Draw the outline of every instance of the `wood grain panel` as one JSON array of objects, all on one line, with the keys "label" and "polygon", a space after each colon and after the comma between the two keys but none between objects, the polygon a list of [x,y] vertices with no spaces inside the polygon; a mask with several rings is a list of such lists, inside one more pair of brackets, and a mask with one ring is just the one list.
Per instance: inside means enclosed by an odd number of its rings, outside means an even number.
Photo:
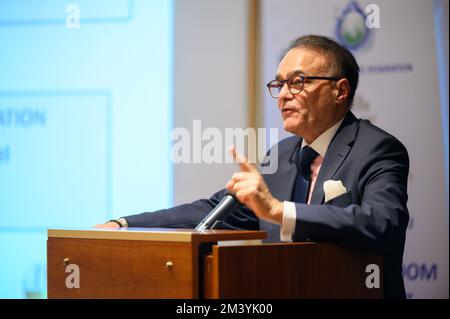
[{"label": "wood grain panel", "polygon": [[[159,242],[115,240],[81,239],[50,239],[48,241],[48,298],[191,298],[195,296],[193,283],[194,275],[192,252],[190,243]],[[65,257],[69,259],[69,263],[78,265],[80,270],[80,288],[66,289],[65,279],[69,274],[65,272],[66,266],[64,262]],[[166,269],[166,262],[172,262],[173,266]]]},{"label": "wood grain panel", "polygon": [[[335,245],[322,243],[292,243],[288,244],[269,244],[257,246],[213,247],[213,255],[207,257],[205,262],[208,266],[205,270],[205,284],[209,287],[205,291],[205,298],[382,298],[382,286],[378,289],[368,289],[364,283],[367,275],[365,271],[367,264],[376,264],[382,269],[382,257],[367,253],[352,251]],[[382,284],[382,270],[380,281]]]}]

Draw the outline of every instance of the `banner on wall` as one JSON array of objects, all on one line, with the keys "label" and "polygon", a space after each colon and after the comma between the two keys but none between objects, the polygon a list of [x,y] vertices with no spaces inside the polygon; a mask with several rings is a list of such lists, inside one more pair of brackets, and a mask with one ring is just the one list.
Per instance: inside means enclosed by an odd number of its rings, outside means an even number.
[{"label": "banner on wall", "polygon": [[[446,198],[445,170],[441,112],[439,96],[439,83],[432,1],[410,0],[386,1],[354,1],[350,0],[326,1],[306,1],[286,0],[282,2],[263,0],[261,4],[262,38],[262,76],[265,84],[274,78],[282,50],[292,40],[301,35],[318,34],[331,37],[352,50],[361,68],[360,81],[352,111],[359,117],[367,119],[397,137],[406,147],[410,155],[409,198],[408,205],[410,216],[405,248],[403,271],[408,298],[448,298],[449,293],[448,276],[449,228]],[[265,92],[263,98],[264,127],[277,127],[282,131],[282,121],[274,100]]]}]

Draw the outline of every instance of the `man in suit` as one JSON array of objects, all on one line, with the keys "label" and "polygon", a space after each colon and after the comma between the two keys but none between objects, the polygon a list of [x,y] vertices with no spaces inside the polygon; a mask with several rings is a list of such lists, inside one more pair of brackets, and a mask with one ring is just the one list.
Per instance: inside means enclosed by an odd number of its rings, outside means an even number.
[{"label": "man in suit", "polygon": [[[384,295],[388,298],[405,298],[405,293],[402,275],[402,263],[406,231],[409,218],[407,207],[407,183],[409,168],[409,159],[405,147],[394,137],[365,120],[357,119],[350,110],[358,83],[359,67],[353,55],[344,47],[325,37],[312,35],[298,38],[290,44],[278,67],[276,79],[267,84],[270,94],[277,99],[285,130],[295,135],[281,141],[267,155],[259,171],[251,165],[233,149],[232,153],[240,166],[240,171],[232,176],[225,189],[216,193],[210,198],[156,212],[128,216],[97,226],[102,227],[161,227],[194,228],[210,210],[216,206],[227,190],[235,194],[239,201],[245,205],[224,219],[221,227],[240,229],[262,229],[268,232],[268,241],[303,241],[330,242],[357,249],[380,253],[384,256]],[[267,164],[277,160],[278,168],[275,173],[266,173]]]}]

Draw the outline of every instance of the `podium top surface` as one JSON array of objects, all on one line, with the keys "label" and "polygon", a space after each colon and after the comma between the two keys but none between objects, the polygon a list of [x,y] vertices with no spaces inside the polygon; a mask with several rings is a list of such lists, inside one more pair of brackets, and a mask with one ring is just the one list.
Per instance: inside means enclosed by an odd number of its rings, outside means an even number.
[{"label": "podium top surface", "polygon": [[48,238],[67,238],[90,239],[126,240],[156,241],[175,242],[209,242],[233,240],[245,240],[262,239],[266,238],[266,232],[262,231],[256,231],[214,230],[198,231],[190,229],[151,228],[132,228],[106,229],[89,228],[85,229],[48,229]]}]

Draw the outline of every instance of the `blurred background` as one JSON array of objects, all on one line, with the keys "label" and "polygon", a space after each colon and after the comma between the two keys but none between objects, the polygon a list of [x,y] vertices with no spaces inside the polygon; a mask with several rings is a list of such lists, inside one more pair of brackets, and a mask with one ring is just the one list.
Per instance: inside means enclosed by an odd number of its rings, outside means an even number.
[{"label": "blurred background", "polygon": [[408,298],[448,298],[449,215],[448,210],[448,0],[397,0],[361,1],[339,0],[57,0],[0,0],[0,298],[46,298],[46,233],[49,228],[86,228],[113,218],[165,208],[208,196],[223,187],[236,168],[233,164],[171,163],[172,129],[181,127],[193,132],[193,120],[201,120],[202,130],[213,126],[222,132],[227,128],[278,128],[280,140],[286,136],[275,102],[265,90],[265,84],[274,78],[281,53],[291,40],[304,34],[319,34],[331,37],[350,48],[361,66],[361,78],[353,109],[357,116],[368,119],[399,138],[408,149],[411,161],[408,206],[412,217],[408,229],[403,271]]}]

